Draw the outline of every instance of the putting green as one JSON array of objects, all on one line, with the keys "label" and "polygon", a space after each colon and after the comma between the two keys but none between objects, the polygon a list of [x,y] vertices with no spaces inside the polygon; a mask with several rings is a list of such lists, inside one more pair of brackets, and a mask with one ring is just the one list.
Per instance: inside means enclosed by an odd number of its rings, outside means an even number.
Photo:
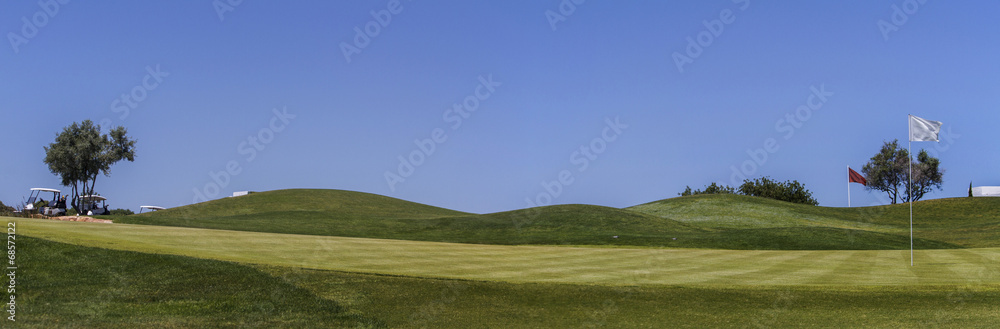
[{"label": "putting green", "polygon": [[[933,250],[919,250],[915,252],[916,267],[909,266],[909,251],[889,250],[839,251],[763,251],[684,249],[627,249],[578,247],[478,245],[248,232],[144,225],[109,224],[4,218],[17,223],[18,234],[92,247],[178,255],[257,264],[408,276],[520,282],[548,282],[617,285],[650,284],[686,285],[945,285],[1000,284],[1000,248]],[[23,259],[24,266],[30,266],[31,259]]]}]

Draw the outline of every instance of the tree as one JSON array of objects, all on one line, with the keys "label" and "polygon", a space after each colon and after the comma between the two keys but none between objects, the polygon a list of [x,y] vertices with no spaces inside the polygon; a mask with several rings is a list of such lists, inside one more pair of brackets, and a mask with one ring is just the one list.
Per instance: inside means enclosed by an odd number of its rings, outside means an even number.
[{"label": "tree", "polygon": [[752,180],[748,179],[740,186],[739,191],[743,195],[769,198],[782,201],[812,205],[819,205],[818,201],[814,199],[811,192],[804,187],[804,185],[796,181],[779,182],[766,177]]},{"label": "tree", "polygon": [[[910,163],[913,159],[907,150],[899,147],[898,140],[890,142],[885,142],[879,152],[863,167],[862,171],[868,182],[866,189],[879,191],[887,193],[893,205],[900,201],[905,202],[920,200],[927,193],[936,188],[940,189],[943,179],[943,170],[939,168],[940,163],[939,159],[929,156],[926,151],[921,151],[912,167],[912,174],[910,170]],[[909,184],[911,173],[913,178],[912,192]]]},{"label": "tree", "polygon": [[939,168],[940,164],[940,160],[930,156],[925,150],[921,150],[917,156],[917,162],[913,163],[912,172],[912,190],[907,188],[905,201],[917,201],[923,198],[925,194],[935,189],[941,190],[943,179],[944,170]]},{"label": "tree", "polygon": [[44,148],[46,153],[45,161],[52,173],[61,177],[62,185],[72,188],[72,206],[77,210],[81,209],[80,196],[94,194],[94,189],[98,176],[103,173],[106,177],[110,177],[110,167],[121,160],[134,161],[136,140],[128,139],[126,128],[119,126],[111,130],[109,134],[101,134],[101,125],[95,125],[90,119],[79,123],[74,123],[64,128],[62,132],[56,136],[55,142]]}]

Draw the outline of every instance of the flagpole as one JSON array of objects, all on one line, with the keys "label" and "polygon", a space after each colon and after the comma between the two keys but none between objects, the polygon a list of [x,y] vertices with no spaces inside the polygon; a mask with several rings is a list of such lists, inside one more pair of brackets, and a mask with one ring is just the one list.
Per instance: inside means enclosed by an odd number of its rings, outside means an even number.
[{"label": "flagpole", "polygon": [[913,119],[908,117],[908,158],[909,168],[908,176],[909,180],[908,191],[908,195],[910,206],[910,247],[911,268],[914,264],[913,257],[913,203],[912,176],[912,125],[909,121]]},{"label": "flagpole", "polygon": [[848,188],[848,194],[849,208],[851,207],[851,203],[850,186],[851,182],[850,173],[851,167],[848,165],[849,173],[849,179],[847,184]]}]

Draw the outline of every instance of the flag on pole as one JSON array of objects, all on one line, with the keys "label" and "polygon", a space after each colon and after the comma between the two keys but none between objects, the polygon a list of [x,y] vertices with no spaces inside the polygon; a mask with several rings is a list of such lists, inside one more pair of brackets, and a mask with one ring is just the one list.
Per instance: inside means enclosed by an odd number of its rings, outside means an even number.
[{"label": "flag on pole", "polygon": [[867,181],[865,177],[853,170],[854,169],[849,168],[849,183],[859,183],[865,186],[867,186]]},{"label": "flag on pole", "polygon": [[909,141],[929,141],[938,142],[938,136],[943,122],[928,120],[911,115],[909,115],[909,130],[910,132]]},{"label": "flag on pole", "polygon": [[[939,133],[943,122],[927,120],[909,114],[909,137],[908,154],[912,154],[912,142],[916,141],[919,142],[928,141],[939,142]],[[911,267],[914,263],[913,258],[914,241],[913,243],[913,200],[911,197],[909,201],[910,207],[910,253]],[[912,175],[908,175],[909,179],[908,189],[912,189]],[[912,158],[909,162],[909,172],[912,173]]]}]

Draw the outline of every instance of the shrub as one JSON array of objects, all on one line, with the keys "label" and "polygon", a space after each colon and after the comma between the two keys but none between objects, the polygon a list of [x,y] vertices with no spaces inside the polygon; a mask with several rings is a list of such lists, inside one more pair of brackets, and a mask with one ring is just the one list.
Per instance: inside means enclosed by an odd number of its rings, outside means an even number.
[{"label": "shrub", "polygon": [[767,177],[752,180],[748,179],[740,186],[739,191],[743,195],[763,197],[783,201],[812,205],[818,205],[818,202],[812,197],[812,193],[805,188],[802,184],[796,181],[777,182]]},{"label": "shrub", "polygon": [[1,200],[0,202],[0,216],[10,216],[14,215],[15,209],[12,207],[5,205]]},{"label": "shrub", "polygon": [[135,213],[132,210],[128,209],[122,209],[118,208],[120,209],[114,209],[109,211],[109,215],[115,216],[119,216],[132,215]]},{"label": "shrub", "polygon": [[713,182],[709,185],[703,190],[695,190],[693,192],[690,186],[686,186],[685,192],[679,193],[680,196],[684,196],[704,194],[734,194],[736,190],[732,187],[723,185],[719,185]]}]

